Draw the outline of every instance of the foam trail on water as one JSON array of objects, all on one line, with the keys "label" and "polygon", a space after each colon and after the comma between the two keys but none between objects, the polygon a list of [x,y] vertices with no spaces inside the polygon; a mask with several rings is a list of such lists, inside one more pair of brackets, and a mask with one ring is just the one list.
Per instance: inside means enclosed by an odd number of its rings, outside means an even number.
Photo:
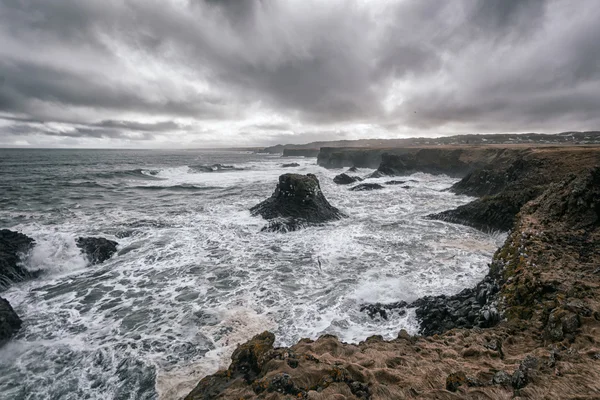
[{"label": "foam trail on water", "polygon": [[[26,261],[26,267],[45,271],[39,279],[21,283],[2,292],[25,321],[22,329],[10,344],[0,349],[0,397],[15,398],[14,393],[27,393],[31,399],[62,398],[115,398],[129,390],[138,398],[178,399],[194,387],[201,377],[227,365],[234,346],[267,329],[276,334],[276,345],[291,345],[304,337],[315,338],[328,332],[347,342],[357,342],[377,333],[390,340],[403,328],[413,333],[419,329],[413,312],[386,320],[369,318],[359,307],[366,302],[409,301],[424,295],[451,294],[474,284],[485,275],[490,257],[505,235],[489,235],[468,227],[424,219],[425,215],[460,206],[472,199],[443,191],[457,181],[448,177],[420,174],[392,179],[407,180],[406,185],[389,185],[375,192],[353,192],[331,180],[343,170],[326,170],[315,165],[314,159],[288,158],[232,153],[126,153],[111,152],[97,157],[113,161],[88,166],[48,168],[50,176],[38,183],[14,189],[39,191],[19,194],[33,200],[23,204],[17,197],[6,204],[16,204],[0,211],[0,219],[9,227],[33,237],[38,242]],[[247,210],[271,195],[281,173],[315,173],[320,180],[322,192],[331,203],[349,216],[345,219],[284,234],[259,231],[267,223]],[[101,265],[89,266],[74,243],[78,236],[99,236],[119,241],[118,254]],[[190,174],[189,165],[231,165],[240,169]],[[297,162],[300,167],[282,168],[282,163]],[[384,184],[392,177],[367,180]],[[97,183],[80,185],[83,176]],[[362,169],[352,175],[367,175],[371,170]],[[46,188],[46,182],[58,182]]]}]

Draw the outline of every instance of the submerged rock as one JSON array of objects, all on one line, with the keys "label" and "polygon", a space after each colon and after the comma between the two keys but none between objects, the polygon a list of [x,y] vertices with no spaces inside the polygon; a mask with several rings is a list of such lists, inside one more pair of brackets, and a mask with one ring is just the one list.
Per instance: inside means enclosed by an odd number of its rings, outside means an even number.
[{"label": "submerged rock", "polygon": [[279,177],[279,182],[272,196],[250,209],[252,215],[260,215],[271,222],[262,230],[285,232],[295,230],[307,225],[319,224],[346,216],[329,203],[321,191],[318,179],[315,175],[284,174]]},{"label": "submerged rock", "polygon": [[282,164],[282,166],[283,168],[298,167],[301,165],[297,163],[284,163],[286,164]]},{"label": "submerged rock", "polygon": [[211,165],[197,165],[189,166],[189,167],[192,171],[199,172],[217,172],[236,171],[243,170],[243,168],[238,168],[234,166],[228,165],[218,164],[215,164]]},{"label": "submerged rock", "polygon": [[363,183],[358,185],[351,188],[349,189],[352,191],[366,191],[383,189],[385,187],[381,185],[376,183]]},{"label": "submerged rock", "polygon": [[0,296],[0,346],[2,345],[20,329],[22,322],[18,316],[14,311],[9,302]]},{"label": "submerged rock", "polygon": [[362,178],[355,176],[350,176],[345,173],[343,173],[334,177],[333,181],[337,184],[342,185],[351,184],[357,182],[362,181]]},{"label": "submerged rock", "polygon": [[20,264],[22,255],[26,254],[34,245],[35,241],[31,238],[21,233],[12,231],[3,228],[0,232],[0,290],[7,288],[12,283],[18,282],[35,277],[37,273],[29,271]]},{"label": "submerged rock", "polygon": [[117,242],[98,237],[79,237],[76,241],[76,245],[81,249],[88,259],[91,265],[99,264],[109,259],[117,250]]}]

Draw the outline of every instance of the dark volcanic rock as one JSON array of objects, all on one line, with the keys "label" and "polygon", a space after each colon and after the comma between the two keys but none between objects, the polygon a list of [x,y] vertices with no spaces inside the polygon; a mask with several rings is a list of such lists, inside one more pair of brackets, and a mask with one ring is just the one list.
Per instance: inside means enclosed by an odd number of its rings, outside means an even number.
[{"label": "dark volcanic rock", "polygon": [[350,176],[344,173],[336,176],[333,178],[334,183],[341,185],[351,184],[357,182],[362,181],[362,178],[355,176]]},{"label": "dark volcanic rock", "polygon": [[358,168],[355,166],[350,167],[346,172],[349,173],[354,173],[358,171]]},{"label": "dark volcanic rock", "polygon": [[196,172],[219,172],[236,171],[243,170],[243,168],[238,168],[233,166],[220,164],[215,164],[211,165],[199,165],[189,166],[190,169]]},{"label": "dark volcanic rock", "polygon": [[494,326],[499,322],[501,317],[497,308],[497,294],[500,289],[497,277],[493,277],[490,272],[475,288],[465,289],[453,296],[426,296],[415,301],[409,306],[416,307],[415,312],[420,324],[422,334],[427,335],[439,334],[454,328],[471,328],[475,327],[486,328]]},{"label": "dark volcanic rock", "polygon": [[445,211],[435,214],[428,215],[427,218],[447,221],[475,227],[482,230],[494,230],[507,231],[513,226],[514,218],[524,204],[540,195],[543,191],[543,187],[537,186],[515,191],[509,191],[491,196],[486,196],[452,210]]},{"label": "dark volcanic rock", "polygon": [[212,399],[237,380],[242,380],[249,384],[259,377],[264,363],[268,361],[267,354],[273,350],[273,345],[275,338],[273,334],[267,331],[257,335],[247,342],[238,346],[231,356],[232,361],[227,371],[220,371],[213,375],[204,378],[199,383],[185,398],[186,400],[197,399]]},{"label": "dark volcanic rock", "polygon": [[416,308],[415,312],[420,324],[420,333],[424,335],[440,334],[448,330],[456,328],[471,328],[476,327],[485,328],[495,326],[500,320],[500,315],[497,309],[497,294],[500,290],[499,277],[493,276],[491,272],[474,288],[468,288],[453,296],[442,295],[438,296],[427,296],[419,299],[409,304],[403,301],[395,303],[385,304],[381,303],[362,305],[360,310],[366,312],[371,318],[380,317],[387,320],[391,312],[397,315],[405,315],[405,308]]},{"label": "dark volcanic rock", "polygon": [[404,184],[408,181],[395,180],[391,180],[384,183],[387,185],[399,185]]},{"label": "dark volcanic rock", "polygon": [[297,163],[284,163],[286,164],[282,164],[283,169],[284,168],[298,167],[301,165]]},{"label": "dark volcanic rock", "polygon": [[463,176],[474,167],[461,159],[462,150],[458,149],[454,150],[444,149],[421,149],[415,152],[408,152],[404,154],[395,154],[383,153],[381,159],[381,163],[373,176],[385,176],[408,175],[417,172],[424,172],[434,174],[445,174],[451,176]]},{"label": "dark volcanic rock", "polygon": [[5,229],[0,230],[0,290],[5,289],[12,283],[18,282],[35,277],[39,274],[27,270],[27,269],[19,265],[21,260],[20,256],[26,254],[35,244],[34,240],[23,234]]},{"label": "dark volcanic rock", "polygon": [[381,185],[376,183],[363,183],[358,185],[351,188],[349,189],[352,191],[366,191],[383,189],[385,187]]},{"label": "dark volcanic rock", "polygon": [[117,250],[117,242],[98,237],[80,237],[76,240],[76,244],[86,256],[92,265],[101,263],[110,258]]},{"label": "dark volcanic rock", "polygon": [[0,297],[0,346],[6,342],[14,333],[20,329],[22,323],[20,319],[13,309],[8,301]]},{"label": "dark volcanic rock", "polygon": [[272,196],[250,209],[252,215],[260,215],[271,223],[262,230],[287,232],[308,225],[319,224],[346,216],[329,203],[321,191],[318,179],[315,175],[284,174],[279,177],[279,182]]}]

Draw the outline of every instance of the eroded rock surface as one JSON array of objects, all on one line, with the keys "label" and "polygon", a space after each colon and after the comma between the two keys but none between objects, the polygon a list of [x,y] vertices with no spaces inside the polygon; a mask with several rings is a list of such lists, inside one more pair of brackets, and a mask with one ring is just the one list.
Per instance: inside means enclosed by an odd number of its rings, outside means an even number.
[{"label": "eroded rock surface", "polygon": [[25,256],[30,249],[34,246],[35,242],[33,239],[21,233],[12,231],[7,229],[2,229],[0,232],[0,290],[5,289],[13,283],[36,277],[37,273],[29,271],[21,265],[21,257]]},{"label": "eroded rock surface", "polygon": [[8,301],[1,297],[0,298],[0,347],[7,341],[20,329],[22,322],[21,320],[15,312]]},{"label": "eroded rock surface", "polygon": [[[482,399],[537,398],[556,399],[590,399],[600,392],[600,268],[600,166],[589,169],[581,164],[569,164],[570,171],[557,182],[547,184],[542,194],[522,207],[504,244],[494,255],[488,275],[481,283],[454,296],[420,299],[413,304],[422,308],[421,325],[432,335],[412,336],[402,330],[396,339],[387,341],[378,336],[373,336],[356,345],[343,343],[333,336],[325,335],[315,341],[304,339],[289,348],[278,348],[266,352],[255,378],[231,380],[226,388],[211,394],[215,397],[202,397],[202,391],[196,391],[194,398],[343,399],[396,399],[411,398]],[[481,311],[496,308],[499,318],[488,327],[481,328],[479,322],[488,321]],[[379,308],[364,308],[376,318],[384,318]],[[387,317],[393,319],[396,309],[383,307]],[[222,371],[204,380],[227,375]],[[478,311],[471,322],[468,317],[471,311]],[[455,324],[461,318],[465,318],[467,325]]]},{"label": "eroded rock surface", "polygon": [[367,191],[383,189],[385,187],[381,185],[376,183],[362,183],[360,184],[350,188],[351,191]]},{"label": "eroded rock surface", "polygon": [[117,242],[100,237],[80,237],[76,239],[76,244],[87,257],[91,265],[99,264],[111,258],[113,254],[117,251]]},{"label": "eroded rock surface", "polygon": [[363,179],[357,176],[351,176],[345,173],[338,175],[334,177],[333,181],[337,184],[342,185],[352,184],[353,183],[362,181]]},{"label": "eroded rock surface", "polygon": [[267,220],[269,220],[269,224],[263,230],[284,232],[296,230],[307,225],[319,224],[345,217],[343,213],[329,203],[321,191],[319,182],[316,176],[312,174],[303,175],[295,174],[284,174],[279,177],[279,181],[275,190],[271,197],[249,209],[253,215],[260,215]]}]

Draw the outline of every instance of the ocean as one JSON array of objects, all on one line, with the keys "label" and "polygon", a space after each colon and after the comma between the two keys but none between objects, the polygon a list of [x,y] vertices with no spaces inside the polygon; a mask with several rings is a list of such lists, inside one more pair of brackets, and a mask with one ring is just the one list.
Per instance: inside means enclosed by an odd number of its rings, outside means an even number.
[{"label": "ocean", "polygon": [[[481,232],[470,227],[424,219],[425,215],[457,207],[473,199],[446,191],[457,179],[420,173],[402,178],[406,185],[390,185],[378,191],[354,192],[331,181],[341,170],[328,170],[316,165],[315,158],[296,158],[228,151],[88,150],[52,150],[0,149],[0,227],[18,231],[35,239],[36,245],[23,263],[28,269],[44,271],[40,278],[16,284],[0,294],[9,301],[23,320],[23,327],[13,339],[0,350],[0,399],[177,399],[189,392],[201,377],[227,365],[234,346],[267,329],[276,334],[276,345],[291,345],[301,338],[332,334],[347,342],[358,342],[376,333],[390,340],[403,328],[414,334],[419,330],[413,313],[385,319],[370,319],[359,307],[363,303],[409,301],[425,295],[453,294],[478,282],[486,273],[489,260],[506,235]],[[288,233],[260,232],[266,221],[250,215],[248,209],[273,194],[280,173],[315,173],[329,202],[350,217],[341,220]],[[74,244],[78,236],[100,236],[119,242],[119,252],[102,264],[90,266]],[[233,167],[211,170],[205,167],[217,164]],[[282,163],[299,163],[300,167],[282,168]],[[383,183],[393,178],[377,178],[368,181]],[[359,169],[356,175],[366,175],[373,170]]]}]

